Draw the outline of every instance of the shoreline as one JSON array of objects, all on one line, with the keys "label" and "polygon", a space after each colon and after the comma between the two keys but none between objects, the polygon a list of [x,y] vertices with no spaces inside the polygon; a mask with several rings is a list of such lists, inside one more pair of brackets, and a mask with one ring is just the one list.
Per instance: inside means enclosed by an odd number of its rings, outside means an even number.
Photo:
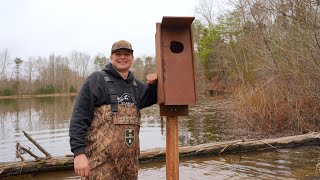
[{"label": "shoreline", "polygon": [[60,94],[56,93],[58,94],[44,94],[28,95],[21,95],[5,96],[0,96],[0,100],[3,99],[13,99],[28,98],[46,97],[58,97],[71,96],[75,96],[79,93],[60,93],[62,94],[58,93]]}]

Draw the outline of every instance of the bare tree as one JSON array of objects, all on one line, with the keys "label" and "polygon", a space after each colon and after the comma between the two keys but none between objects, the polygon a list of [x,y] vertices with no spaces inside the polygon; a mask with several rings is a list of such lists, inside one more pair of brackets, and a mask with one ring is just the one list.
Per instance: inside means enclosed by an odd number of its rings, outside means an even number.
[{"label": "bare tree", "polygon": [[4,50],[0,51],[0,80],[4,80],[6,78],[8,69],[12,63],[9,59],[10,59],[10,58],[9,54],[8,49],[2,49]]},{"label": "bare tree", "polygon": [[61,92],[68,92],[69,87],[72,86],[73,82],[69,80],[72,76],[72,73],[69,67],[69,60],[67,57],[57,56],[55,65],[56,63],[55,77],[56,81],[55,85],[56,89],[60,91]]},{"label": "bare tree", "polygon": [[[76,82],[77,85],[75,86],[79,86],[85,79],[89,72],[90,68],[90,55],[88,55],[88,54],[76,51],[73,51],[70,56],[71,66],[72,70],[76,73],[73,78]],[[79,75],[81,78],[81,80],[79,81],[76,80]]]},{"label": "bare tree", "polygon": [[199,5],[195,8],[195,12],[203,23],[206,24],[209,29],[212,29],[214,24],[214,22],[216,19],[216,12],[214,10],[214,1],[208,0],[200,0]]},{"label": "bare tree", "polygon": [[32,92],[32,88],[34,77],[36,72],[35,69],[37,67],[35,67],[37,63],[36,64],[36,59],[33,57],[29,57],[28,62],[27,60],[24,64],[25,66],[25,70],[27,81],[27,89],[26,89],[29,94]]},{"label": "bare tree", "polygon": [[106,64],[110,62],[110,59],[105,56],[101,54],[99,54],[95,56],[94,60],[93,64],[94,63],[93,67],[94,69],[93,68],[94,71],[101,70]]},{"label": "bare tree", "polygon": [[242,30],[236,42],[239,46],[233,46],[236,57],[245,65],[243,69],[245,73],[244,78],[245,84],[242,88],[242,91],[238,92],[240,102],[237,106],[242,113],[239,117],[244,117],[244,119],[252,124],[261,124],[260,128],[270,132],[281,131],[289,127],[303,132],[316,129],[315,125],[318,121],[320,113],[316,110],[320,105],[320,88],[320,75],[319,56],[320,52],[318,40],[319,30],[319,1],[311,0],[245,0],[238,0],[236,3],[237,10],[241,13],[241,24]]},{"label": "bare tree", "polygon": [[156,62],[155,57],[147,56],[146,58],[145,56],[144,63],[145,61],[144,72],[145,73],[143,81],[144,79],[146,82],[146,76],[149,74],[156,72]]},{"label": "bare tree", "polygon": [[49,84],[55,86],[56,84],[56,78],[55,80],[56,72],[56,58],[55,54],[51,54],[49,57],[47,66],[47,70],[49,77],[48,76],[49,80]]},{"label": "bare tree", "polygon": [[143,80],[145,80],[144,65],[142,60],[139,56],[138,58],[134,59],[132,66],[130,70],[134,72],[134,76],[138,79]]}]

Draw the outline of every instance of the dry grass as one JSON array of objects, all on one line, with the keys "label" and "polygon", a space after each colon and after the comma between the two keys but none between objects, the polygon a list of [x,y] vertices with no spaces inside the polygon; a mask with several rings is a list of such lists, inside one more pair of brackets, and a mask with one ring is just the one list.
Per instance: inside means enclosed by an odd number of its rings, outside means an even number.
[{"label": "dry grass", "polygon": [[292,131],[300,133],[305,133],[311,131],[318,131],[320,122],[320,100],[314,97],[313,94],[306,90],[302,89],[293,89],[285,85],[283,81],[277,79],[273,79],[255,88],[241,87],[235,96],[234,105],[233,109],[235,109],[236,116],[241,120],[246,122],[253,131],[259,130],[268,133],[282,133],[285,131]]}]

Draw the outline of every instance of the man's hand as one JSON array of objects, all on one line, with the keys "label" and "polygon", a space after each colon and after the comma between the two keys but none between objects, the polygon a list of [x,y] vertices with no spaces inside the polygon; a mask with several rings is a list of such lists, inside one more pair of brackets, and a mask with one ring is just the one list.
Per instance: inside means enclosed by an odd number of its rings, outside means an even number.
[{"label": "man's hand", "polygon": [[77,155],[74,159],[74,166],[75,174],[82,177],[87,177],[89,175],[90,171],[89,162],[85,154],[81,154]]},{"label": "man's hand", "polygon": [[154,84],[157,80],[157,74],[149,74],[146,76],[147,80],[147,84]]}]

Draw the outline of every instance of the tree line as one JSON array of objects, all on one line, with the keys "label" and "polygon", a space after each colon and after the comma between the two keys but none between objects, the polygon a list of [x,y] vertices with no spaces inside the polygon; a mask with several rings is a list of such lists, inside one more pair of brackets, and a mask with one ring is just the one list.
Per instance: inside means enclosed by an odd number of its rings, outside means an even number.
[{"label": "tree line", "polygon": [[[75,93],[79,91],[79,89],[88,75],[94,71],[100,70],[109,62],[109,58],[100,54],[92,58],[89,54],[77,51],[71,52],[69,56],[64,56],[52,54],[47,57],[29,57],[28,60],[24,60],[18,57],[12,59],[7,49],[0,50],[0,63],[1,67],[0,72],[0,95],[3,96],[17,95],[34,94],[70,93]],[[155,72],[155,58],[150,56],[140,57],[135,59],[131,70],[134,71],[136,77],[144,81],[146,80],[145,75],[152,72]]]},{"label": "tree line", "polygon": [[[230,108],[236,117],[246,122],[253,130],[258,128],[273,132],[292,128],[303,132],[316,129],[320,123],[320,14],[319,9],[320,1],[316,0],[234,0],[230,1],[232,8],[223,14],[217,15],[214,1],[208,0],[200,0],[196,8],[196,19],[192,24],[197,70],[198,87],[199,93],[206,92],[210,94],[219,93],[228,93],[233,97]],[[109,60],[106,56],[98,55],[92,58],[88,54],[75,51],[68,57],[53,54],[48,57],[31,57],[27,60],[16,58],[10,58],[8,50],[4,49],[0,53],[0,95],[77,92],[84,80],[92,71],[101,69]],[[139,79],[145,80],[145,75],[151,72],[155,72],[155,57],[148,56],[135,58],[132,70]]]},{"label": "tree line", "polygon": [[194,37],[198,60],[200,64],[198,68],[201,77],[207,81],[201,85],[207,90],[229,92],[232,96],[232,109],[238,119],[245,121],[253,129],[261,129],[272,132],[294,129],[303,132],[317,129],[320,122],[320,19],[319,9],[320,1],[316,0],[236,0],[230,1],[233,9],[217,17],[214,8],[214,1],[206,0],[201,0],[196,8],[198,18],[193,24]]}]

